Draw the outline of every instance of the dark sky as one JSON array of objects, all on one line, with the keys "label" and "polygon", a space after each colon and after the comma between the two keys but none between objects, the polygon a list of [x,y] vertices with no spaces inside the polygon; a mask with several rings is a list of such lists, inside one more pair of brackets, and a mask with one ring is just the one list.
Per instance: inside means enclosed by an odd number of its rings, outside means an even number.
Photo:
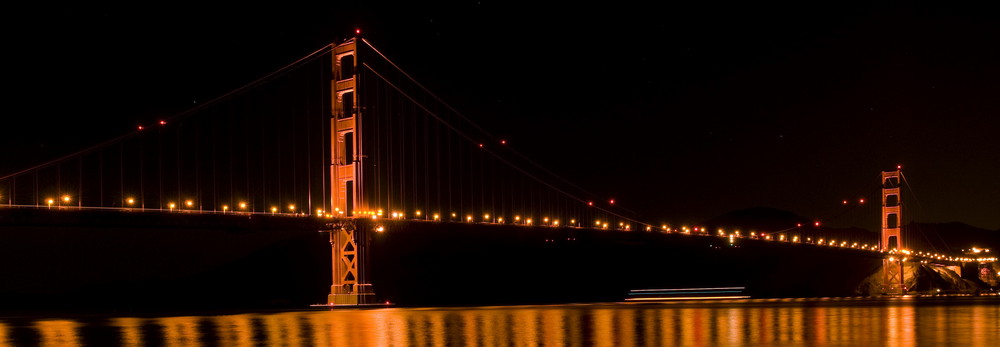
[{"label": "dark sky", "polygon": [[125,6],[88,3],[65,6],[31,5],[4,9],[4,114],[0,121],[0,170],[7,172],[130,130],[136,123],[161,118],[234,88],[361,28],[365,37],[445,99],[526,154],[594,192],[614,199],[654,221],[697,222],[741,207],[768,206],[788,210],[810,218],[823,218],[844,199],[853,199],[877,185],[879,172],[901,164],[921,207],[903,216],[925,222],[959,221],[990,229],[1000,229],[1000,30],[1000,12],[993,8],[942,1],[738,3],[706,2],[646,5],[616,2],[590,7],[578,2],[556,7],[511,1],[466,1],[430,5],[335,1],[322,4],[232,2],[227,4],[144,3]]}]

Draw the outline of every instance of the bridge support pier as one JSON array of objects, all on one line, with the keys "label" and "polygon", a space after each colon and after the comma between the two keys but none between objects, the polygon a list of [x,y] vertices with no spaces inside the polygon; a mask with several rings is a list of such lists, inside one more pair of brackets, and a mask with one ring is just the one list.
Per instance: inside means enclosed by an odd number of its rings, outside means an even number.
[{"label": "bridge support pier", "polygon": [[362,278],[364,262],[363,253],[364,240],[358,238],[363,234],[350,219],[342,222],[328,224],[328,228],[323,232],[329,232],[332,252],[332,283],[327,305],[336,306],[370,305],[376,303],[375,293],[370,283],[364,283]]},{"label": "bridge support pier", "polygon": [[895,257],[891,257],[883,259],[883,293],[887,295],[906,295],[906,287],[904,282],[904,267],[903,260]]}]

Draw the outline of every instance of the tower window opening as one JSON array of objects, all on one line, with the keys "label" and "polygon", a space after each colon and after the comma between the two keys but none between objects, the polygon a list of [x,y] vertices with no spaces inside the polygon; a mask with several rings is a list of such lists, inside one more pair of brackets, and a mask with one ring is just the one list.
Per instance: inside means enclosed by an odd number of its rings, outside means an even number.
[{"label": "tower window opening", "polygon": [[339,118],[344,119],[353,117],[355,112],[354,107],[354,91],[348,92],[342,94],[340,98],[340,109]]},{"label": "tower window opening", "polygon": [[353,132],[348,132],[344,134],[344,143],[343,163],[345,165],[353,163],[355,158],[354,153],[354,139]]},{"label": "tower window opening", "polygon": [[899,204],[899,196],[897,195],[886,195],[885,204],[886,207],[891,207],[898,206]]},{"label": "tower window opening", "polygon": [[354,55],[345,55],[340,58],[339,62],[340,70],[340,74],[339,79],[342,80],[349,79],[354,77],[354,63],[355,59]]}]

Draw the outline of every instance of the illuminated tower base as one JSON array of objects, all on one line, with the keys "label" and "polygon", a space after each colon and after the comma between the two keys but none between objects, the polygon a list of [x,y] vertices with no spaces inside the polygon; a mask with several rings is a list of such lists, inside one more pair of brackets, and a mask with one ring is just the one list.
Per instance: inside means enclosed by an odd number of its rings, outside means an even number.
[{"label": "illuminated tower base", "polygon": [[333,279],[330,292],[328,296],[327,305],[335,306],[346,305],[371,305],[377,303],[371,284],[363,283],[360,276],[363,265],[362,250],[359,246],[357,238],[360,234],[352,220],[344,220],[341,222],[329,224],[328,230],[323,230],[330,233],[330,242],[332,250],[332,269]]}]

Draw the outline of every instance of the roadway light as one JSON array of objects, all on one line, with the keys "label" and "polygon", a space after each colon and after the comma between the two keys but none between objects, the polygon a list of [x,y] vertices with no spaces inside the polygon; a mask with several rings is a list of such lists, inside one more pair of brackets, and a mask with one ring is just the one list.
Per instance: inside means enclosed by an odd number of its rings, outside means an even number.
[{"label": "roadway light", "polygon": [[176,208],[176,203],[172,202],[170,202],[168,203],[168,207],[170,210],[174,210],[172,209]]},{"label": "roadway light", "polygon": [[229,210],[229,206],[227,205],[222,205],[222,209],[224,213],[228,211]]},{"label": "roadway light", "polygon": [[71,201],[71,197],[68,195],[63,195],[62,198],[63,203],[69,203]]},{"label": "roadway light", "polygon": [[185,206],[189,207],[187,208],[192,208],[194,204],[195,203],[191,200],[186,200],[185,202]]},{"label": "roadway light", "polygon": [[47,198],[46,200],[46,204],[50,207],[55,203],[55,200],[51,198]]},{"label": "roadway light", "polygon": [[294,213],[296,209],[296,205],[294,204],[289,204],[288,207],[289,211]]},{"label": "roadway light", "polygon": [[126,199],[126,204],[130,206],[133,206],[135,203],[135,199],[131,197],[130,197]]},{"label": "roadway light", "polygon": [[272,206],[271,209],[271,213],[273,214],[277,212],[278,210],[279,209],[275,206]]},{"label": "roadway light", "polygon": [[247,204],[246,202],[239,202],[238,206],[240,210],[246,210],[248,205]]}]

